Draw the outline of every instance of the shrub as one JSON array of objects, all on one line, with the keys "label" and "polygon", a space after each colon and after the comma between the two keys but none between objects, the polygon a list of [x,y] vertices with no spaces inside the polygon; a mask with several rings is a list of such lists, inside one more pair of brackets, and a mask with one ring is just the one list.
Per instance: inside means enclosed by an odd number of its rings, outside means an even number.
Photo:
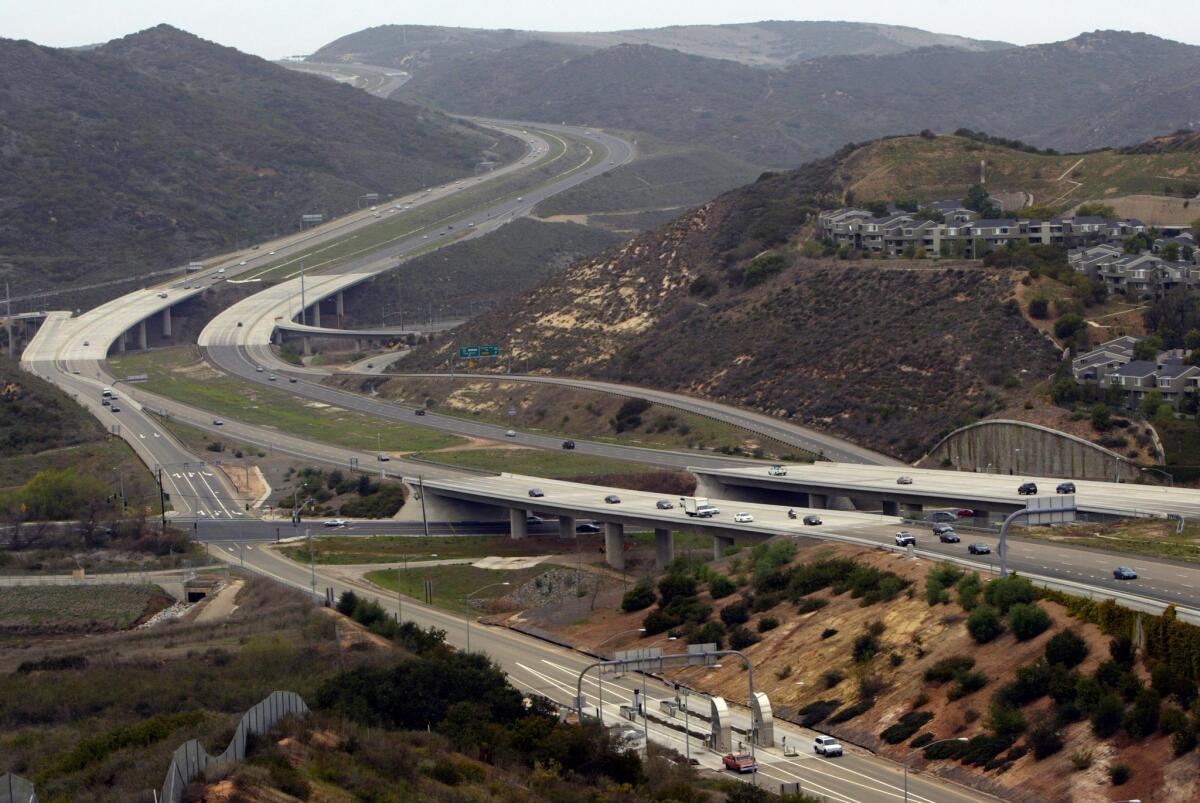
[{"label": "shrub", "polygon": [[912,711],[901,716],[900,720],[884,730],[880,735],[883,740],[891,744],[897,744],[908,739],[934,716],[931,712],[919,711]]},{"label": "shrub", "polygon": [[1031,604],[1018,603],[1012,606],[1008,613],[1008,623],[1017,639],[1021,641],[1027,641],[1041,634],[1050,626],[1051,620],[1048,614],[1035,603]]},{"label": "shrub", "polygon": [[760,619],[757,625],[757,628],[760,633],[764,633],[779,627],[779,621],[776,617],[767,616]]},{"label": "shrub", "polygon": [[989,606],[982,606],[972,611],[967,620],[966,625],[968,632],[977,643],[982,644],[990,642],[1003,632],[1004,626],[996,609]]},{"label": "shrub", "polygon": [[717,575],[708,582],[709,593],[713,599],[721,599],[733,593],[737,587],[733,581],[723,575]]},{"label": "shrub", "polygon": [[1028,741],[1036,760],[1041,760],[1060,751],[1063,746],[1062,737],[1058,730],[1048,726],[1042,726],[1029,733]]},{"label": "shrub", "polygon": [[824,721],[841,706],[841,700],[819,700],[800,708],[797,712],[801,718],[800,722],[803,727],[812,727]]},{"label": "shrub", "polygon": [[1181,730],[1185,730],[1189,727],[1189,723],[1186,713],[1178,707],[1173,705],[1167,705],[1162,708],[1159,720],[1159,729],[1166,734],[1173,734]]},{"label": "shrub", "polygon": [[724,645],[724,629],[720,623],[711,620],[695,631],[693,637],[689,639],[689,643],[716,643],[719,649]]},{"label": "shrub", "polygon": [[827,606],[829,601],[824,598],[816,598],[805,596],[796,601],[797,612],[801,614],[813,612]]},{"label": "shrub", "polygon": [[1027,726],[1026,720],[1020,709],[994,701],[990,707],[987,727],[999,736],[1015,736],[1024,731]]},{"label": "shrub", "polygon": [[924,676],[925,682],[936,683],[946,683],[975,666],[975,660],[969,656],[957,655],[941,659],[925,670]]},{"label": "shrub", "polygon": [[652,581],[643,578],[633,588],[624,594],[620,607],[626,612],[633,612],[647,608],[655,602],[656,598]]},{"label": "shrub", "polygon": [[1110,655],[1113,661],[1122,666],[1129,667],[1133,665],[1135,657],[1135,649],[1131,638],[1127,635],[1123,635],[1111,640],[1110,645]]},{"label": "shrub", "polygon": [[1042,298],[1035,298],[1030,301],[1029,308],[1029,315],[1035,319],[1044,320],[1049,317],[1049,309],[1047,300]]},{"label": "shrub", "polygon": [[1102,694],[1091,713],[1090,720],[1093,732],[1098,738],[1105,739],[1115,734],[1120,727],[1124,713],[1124,706],[1120,699],[1112,692],[1107,692]]},{"label": "shrub", "polygon": [[754,644],[761,640],[760,636],[742,625],[738,625],[730,631],[730,645],[733,650],[741,650]]},{"label": "shrub", "polygon": [[845,673],[837,669],[830,669],[822,673],[821,677],[825,688],[828,689],[835,687],[843,681],[845,677]]},{"label": "shrub", "polygon": [[852,654],[855,661],[860,663],[868,661],[872,658],[879,652],[880,646],[877,638],[868,632],[860,635],[853,641]]},{"label": "shrub", "polygon": [[946,695],[951,702],[962,698],[983,688],[988,683],[988,679],[984,674],[977,672],[963,672],[956,679],[955,683]]},{"label": "shrub", "polygon": [[682,623],[680,618],[669,614],[661,608],[657,608],[645,617],[642,625],[645,630],[646,635],[652,635],[664,632],[671,629]]},{"label": "shrub", "polygon": [[1126,765],[1118,763],[1108,767],[1107,773],[1113,786],[1119,786],[1124,784],[1128,781],[1132,774],[1130,768]]},{"label": "shrub", "polygon": [[1087,643],[1073,630],[1063,630],[1056,634],[1047,641],[1045,654],[1046,660],[1052,665],[1060,665],[1069,669],[1075,667],[1085,659],[1088,653]]},{"label": "shrub", "polygon": [[676,598],[696,596],[697,586],[695,578],[686,574],[673,572],[669,574],[660,581],[658,585],[662,606],[666,607]]},{"label": "shrub", "polygon": [[1018,707],[1026,705],[1039,699],[1046,694],[1049,687],[1051,674],[1048,664],[1040,659],[1034,663],[1020,667],[1016,670],[1014,680],[1001,687],[995,694],[995,698],[1008,705]]},{"label": "shrub", "polygon": [[858,690],[861,698],[874,698],[887,687],[887,684],[881,676],[876,674],[864,674],[859,677],[858,684]]},{"label": "shrub", "polygon": [[778,680],[783,680],[791,676],[793,669],[789,663],[775,672],[775,675]]},{"label": "shrub", "polygon": [[1033,603],[1036,598],[1036,591],[1031,582],[1026,578],[1013,574],[1006,578],[999,578],[991,581],[984,587],[984,597],[987,604],[998,609],[1001,614],[1006,614],[1013,605],[1020,603]]},{"label": "shrub", "polygon": [[1093,755],[1091,750],[1079,750],[1074,752],[1069,756],[1069,760],[1074,770],[1081,771],[1089,769],[1093,762]]},{"label": "shrub", "polygon": [[874,698],[866,698],[850,706],[848,706],[838,711],[829,718],[830,724],[838,724],[847,721],[864,713],[872,708],[875,702]]},{"label": "shrub", "polygon": [[750,614],[748,606],[744,600],[739,600],[724,607],[720,612],[720,619],[727,625],[738,625],[743,624],[749,620]]},{"label": "shrub", "polygon": [[1197,743],[1197,738],[1196,731],[1190,727],[1186,727],[1171,734],[1171,745],[1173,753],[1176,757],[1184,755],[1196,749]]},{"label": "shrub", "polygon": [[925,732],[912,740],[909,744],[910,747],[918,749],[923,747],[931,742],[935,740],[935,734],[931,732]]},{"label": "shrub", "polygon": [[973,611],[978,605],[982,589],[982,583],[978,575],[973,572],[963,576],[956,584],[958,603],[967,612]]},{"label": "shrub", "polygon": [[1143,739],[1153,734],[1157,731],[1159,724],[1161,700],[1158,693],[1150,688],[1143,688],[1136,695],[1133,707],[1125,716],[1122,724],[1127,733],[1135,740]]}]

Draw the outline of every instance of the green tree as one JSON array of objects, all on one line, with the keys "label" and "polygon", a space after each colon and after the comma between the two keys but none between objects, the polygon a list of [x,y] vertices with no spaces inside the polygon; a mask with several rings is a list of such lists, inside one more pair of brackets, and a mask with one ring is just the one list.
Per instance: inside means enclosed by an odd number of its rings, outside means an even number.
[{"label": "green tree", "polygon": [[1140,406],[1142,413],[1148,418],[1153,418],[1158,412],[1160,407],[1164,405],[1164,399],[1161,392],[1157,389],[1152,389],[1142,400]]},{"label": "green tree", "polygon": [[1156,336],[1148,336],[1136,342],[1132,351],[1133,360],[1152,361],[1156,360],[1158,354],[1162,351],[1164,343],[1162,337]]},{"label": "green tree", "polygon": [[1114,218],[1116,214],[1113,206],[1097,202],[1089,203],[1081,204],[1076,210],[1076,216],[1081,217],[1089,217]]},{"label": "green tree", "polygon": [[1032,639],[1043,632],[1050,626],[1051,622],[1049,615],[1035,603],[1030,604],[1017,604],[1012,606],[1008,613],[1008,622],[1009,626],[1018,640],[1025,641]]},{"label": "green tree", "polygon": [[1185,262],[1193,262],[1195,258],[1195,250],[1192,246],[1186,245],[1180,248],[1179,259]]},{"label": "green tree", "polygon": [[1068,629],[1059,632],[1049,639],[1046,646],[1046,660],[1052,665],[1060,665],[1069,669],[1078,665],[1086,658],[1088,651],[1087,642],[1073,630]]},{"label": "green tree", "polygon": [[1062,316],[1055,321],[1054,330],[1056,337],[1062,340],[1066,340],[1072,337],[1079,331],[1084,328],[1086,324],[1082,316],[1074,313],[1069,313]]},{"label": "green tree", "polygon": [[1111,692],[1102,693],[1093,710],[1090,719],[1093,732],[1098,738],[1105,739],[1115,734],[1120,727],[1124,713],[1124,705],[1116,694]]},{"label": "green tree", "polygon": [[1046,299],[1038,297],[1031,300],[1028,309],[1031,317],[1040,320],[1046,320],[1049,316],[1049,306]]},{"label": "green tree", "polygon": [[621,604],[622,611],[632,612],[644,609],[655,603],[656,597],[651,579],[643,578],[630,590],[624,594]]},{"label": "green tree", "polygon": [[1170,241],[1161,247],[1159,255],[1163,260],[1174,262],[1180,260],[1180,248],[1178,244]]},{"label": "green tree", "polygon": [[981,606],[974,609],[968,617],[966,624],[967,630],[976,642],[982,644],[990,642],[1002,633],[1004,629],[999,613],[995,608],[988,606]]},{"label": "green tree", "polygon": [[1096,431],[1101,432],[1108,430],[1111,426],[1112,413],[1110,408],[1105,403],[1096,403],[1090,408],[1091,424]]}]

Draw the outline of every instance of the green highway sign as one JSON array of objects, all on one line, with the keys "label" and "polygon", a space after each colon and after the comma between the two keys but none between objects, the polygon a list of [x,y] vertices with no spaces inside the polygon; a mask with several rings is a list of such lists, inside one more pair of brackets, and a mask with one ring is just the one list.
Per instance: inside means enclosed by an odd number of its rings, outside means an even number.
[{"label": "green highway sign", "polygon": [[458,351],[458,356],[462,359],[472,359],[482,357],[498,357],[501,353],[501,348],[497,345],[488,345],[484,346],[474,346],[460,347]]}]

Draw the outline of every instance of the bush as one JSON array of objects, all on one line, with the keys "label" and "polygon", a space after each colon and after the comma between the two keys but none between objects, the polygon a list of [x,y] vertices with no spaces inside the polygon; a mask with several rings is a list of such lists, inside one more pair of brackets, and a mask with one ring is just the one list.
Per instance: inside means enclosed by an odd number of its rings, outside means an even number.
[{"label": "bush", "polygon": [[1101,695],[1092,711],[1090,718],[1093,733],[1099,738],[1106,739],[1114,735],[1121,726],[1124,710],[1124,704],[1113,692],[1106,692]]},{"label": "bush", "polygon": [[824,671],[821,676],[824,685],[827,690],[840,684],[845,679],[845,673],[837,668]]},{"label": "bush", "polygon": [[990,707],[987,727],[999,736],[1015,736],[1024,731],[1027,726],[1026,718],[1018,708],[994,701]]},{"label": "bush", "polygon": [[810,728],[824,721],[841,706],[841,700],[819,700],[800,708],[797,712],[801,716],[800,725]]},{"label": "bush", "polygon": [[1060,665],[1070,669],[1081,663],[1087,657],[1088,649],[1086,642],[1073,630],[1063,630],[1056,634],[1047,641],[1045,654],[1047,662],[1053,665]]},{"label": "bush", "polygon": [[1033,752],[1034,758],[1040,761],[1060,751],[1063,746],[1063,740],[1059,731],[1051,727],[1042,726],[1029,733],[1028,742]]},{"label": "bush", "polygon": [[860,635],[853,641],[852,654],[855,661],[860,663],[868,661],[875,656],[879,652],[880,646],[877,638],[868,632]]},{"label": "bush", "polygon": [[708,585],[708,589],[710,594],[713,599],[721,599],[733,593],[737,587],[733,581],[723,575],[718,575],[709,580]]},{"label": "bush", "polygon": [[978,605],[982,590],[982,583],[978,575],[973,572],[963,576],[956,584],[959,605],[967,612],[973,611]]},{"label": "bush", "polygon": [[761,618],[757,624],[757,628],[760,633],[764,633],[779,627],[779,621],[777,618],[770,616]]},{"label": "bush", "polygon": [[838,711],[829,718],[830,724],[838,724],[847,721],[864,713],[872,708],[875,702],[874,698],[866,698],[850,706],[848,706]]},{"label": "bush", "polygon": [[966,625],[968,632],[977,643],[982,644],[990,642],[1003,632],[1004,626],[996,609],[989,606],[982,606],[972,611],[967,620]]},{"label": "bush", "polygon": [[1122,725],[1131,738],[1138,740],[1146,738],[1158,731],[1161,701],[1158,693],[1150,688],[1143,688],[1136,695],[1133,707],[1125,716]]},{"label": "bush", "polygon": [[1027,604],[1019,603],[1011,607],[1008,613],[1008,624],[1014,634],[1019,641],[1027,641],[1039,635],[1050,627],[1051,620],[1048,614],[1036,604]]},{"label": "bush", "polygon": [[891,744],[897,744],[906,740],[935,716],[931,712],[919,711],[913,711],[905,714],[895,723],[881,732],[880,737],[885,741]]},{"label": "bush", "polygon": [[1132,774],[1130,768],[1126,765],[1118,763],[1108,767],[1107,773],[1113,786],[1119,786],[1124,784],[1128,781]]},{"label": "bush", "polygon": [[1055,321],[1054,328],[1055,336],[1060,340],[1065,340],[1072,337],[1086,325],[1082,316],[1074,313],[1069,313],[1062,316]]},{"label": "bush", "polygon": [[1190,726],[1172,733],[1171,738],[1171,745],[1173,753],[1176,757],[1184,755],[1196,749],[1197,745],[1197,738],[1196,731]]},{"label": "bush", "polygon": [[956,701],[985,687],[989,681],[985,674],[977,672],[963,672],[956,679],[955,683],[948,692],[947,696],[950,701]]},{"label": "bush", "polygon": [[646,635],[652,635],[664,632],[681,624],[682,622],[680,618],[669,614],[661,608],[657,608],[645,617],[642,625],[645,630]]},{"label": "bush", "polygon": [[739,600],[728,605],[720,611],[720,619],[727,625],[738,625],[743,624],[749,620],[750,614],[747,603],[743,600]]},{"label": "bush", "polygon": [[717,644],[718,648],[722,648],[724,643],[724,629],[720,623],[713,621],[706,623],[695,632],[692,638],[689,639],[689,643],[713,643]]},{"label": "bush", "polygon": [[1035,319],[1044,320],[1049,317],[1049,309],[1048,302],[1042,298],[1035,298],[1030,301],[1029,308],[1029,315]]},{"label": "bush", "polygon": [[984,587],[984,597],[987,604],[996,608],[1002,614],[1006,614],[1013,605],[1021,603],[1029,604],[1034,602],[1036,598],[1036,591],[1031,582],[1026,578],[1013,574],[1006,578],[999,578],[991,581]]},{"label": "bush", "polygon": [[921,748],[935,740],[935,734],[931,732],[926,732],[913,739],[909,744],[910,747],[917,749]]},{"label": "bush", "polygon": [[968,656],[951,656],[940,660],[925,670],[924,677],[925,681],[931,683],[945,683],[959,676],[974,667],[976,661]]},{"label": "bush", "polygon": [[662,606],[666,607],[675,599],[695,596],[697,592],[697,584],[694,577],[680,573],[671,573],[662,579],[658,585]]},{"label": "bush", "polygon": [[796,600],[796,604],[797,612],[801,614],[809,613],[826,607],[829,603],[828,599],[810,597],[806,596]]},{"label": "bush", "polygon": [[626,612],[633,612],[647,608],[655,602],[656,598],[652,581],[643,578],[633,588],[624,594],[621,603],[622,610]]},{"label": "bush", "polygon": [[742,650],[756,643],[761,640],[760,636],[742,625],[738,625],[730,631],[730,645],[733,650]]},{"label": "bush", "polygon": [[1162,708],[1159,720],[1159,729],[1166,734],[1173,734],[1189,727],[1189,721],[1185,712],[1177,706],[1171,705],[1167,705]]}]

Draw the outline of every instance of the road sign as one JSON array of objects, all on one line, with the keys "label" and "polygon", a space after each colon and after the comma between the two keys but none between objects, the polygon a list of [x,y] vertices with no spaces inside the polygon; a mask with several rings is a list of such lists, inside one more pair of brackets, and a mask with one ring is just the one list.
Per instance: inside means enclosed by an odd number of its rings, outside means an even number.
[{"label": "road sign", "polygon": [[653,672],[662,670],[663,652],[661,648],[643,648],[627,651],[619,651],[615,653],[614,659],[625,664],[619,668],[623,671],[632,671]]},{"label": "road sign", "polygon": [[1034,497],[1027,502],[1026,508],[1028,512],[1026,519],[1029,525],[1044,525],[1074,522],[1075,518],[1075,496],[1070,494],[1056,496]]},{"label": "road sign", "polygon": [[498,357],[501,353],[501,348],[497,345],[486,345],[482,346],[470,346],[460,347],[458,351],[458,355],[460,359],[472,359],[482,357]]}]

